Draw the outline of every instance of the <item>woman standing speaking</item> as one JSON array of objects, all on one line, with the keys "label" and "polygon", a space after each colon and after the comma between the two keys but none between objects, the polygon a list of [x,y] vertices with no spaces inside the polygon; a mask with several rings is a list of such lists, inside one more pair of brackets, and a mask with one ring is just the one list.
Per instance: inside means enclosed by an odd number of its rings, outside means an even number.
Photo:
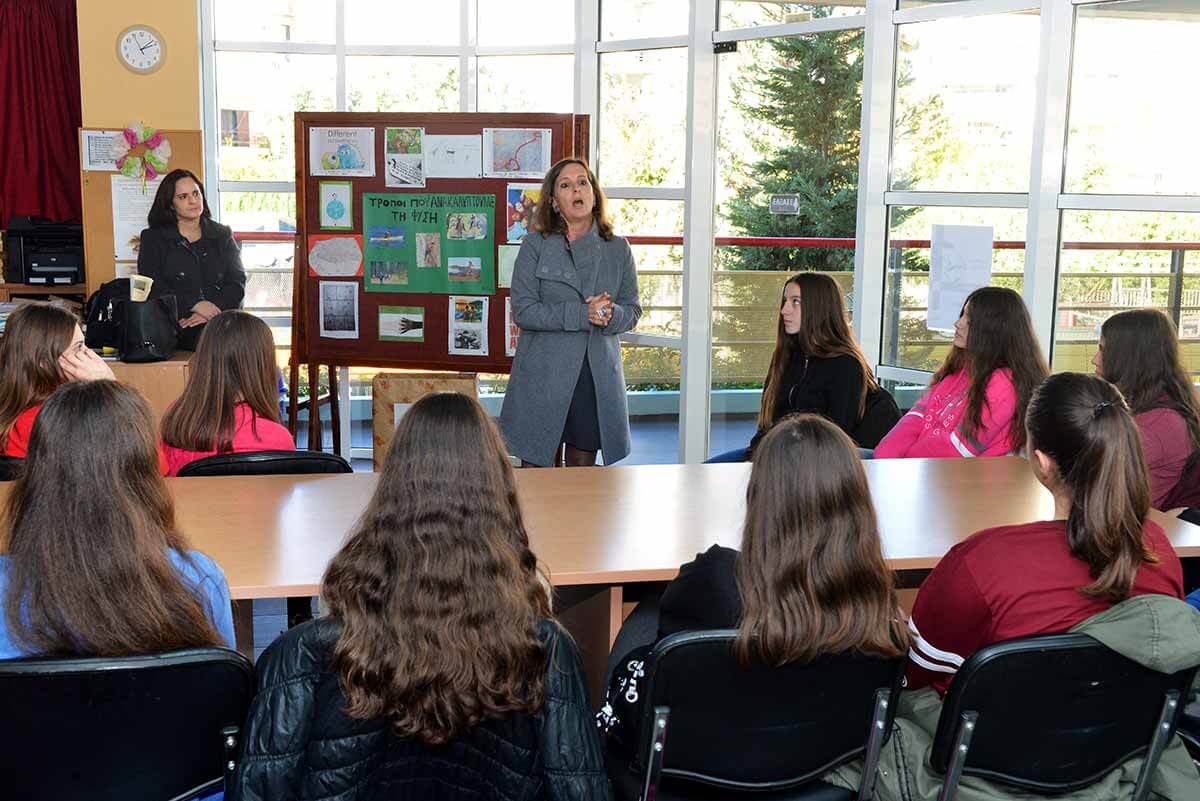
[{"label": "woman standing speaking", "polygon": [[514,267],[511,291],[513,318],[521,333],[500,420],[510,452],[532,466],[594,466],[598,450],[603,452],[605,465],[617,462],[631,451],[628,411],[618,335],[635,327],[641,315],[635,265],[628,241],[614,235],[606,213],[604,196],[586,162],[568,157],[554,165],[544,179],[531,233],[525,237]]}]

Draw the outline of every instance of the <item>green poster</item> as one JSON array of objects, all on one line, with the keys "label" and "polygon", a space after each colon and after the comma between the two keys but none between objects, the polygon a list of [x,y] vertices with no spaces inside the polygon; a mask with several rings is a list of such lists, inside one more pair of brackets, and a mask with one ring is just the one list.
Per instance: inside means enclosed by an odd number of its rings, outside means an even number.
[{"label": "green poster", "polygon": [[495,195],[486,194],[396,193],[363,193],[364,285],[367,292],[391,292],[457,294],[492,294],[495,290]]}]

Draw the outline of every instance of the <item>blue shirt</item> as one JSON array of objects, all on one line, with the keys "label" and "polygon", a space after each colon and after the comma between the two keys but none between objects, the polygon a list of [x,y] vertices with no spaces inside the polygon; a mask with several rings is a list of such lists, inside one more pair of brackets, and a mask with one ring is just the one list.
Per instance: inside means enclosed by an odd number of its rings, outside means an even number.
[{"label": "blue shirt", "polygon": [[[221,568],[209,557],[197,551],[189,551],[190,563],[178,551],[170,550],[168,554],[182,581],[201,602],[203,609],[227,647],[236,648],[230,597],[227,581]],[[31,655],[13,642],[4,615],[0,612],[0,659],[12,659]],[[7,575],[10,568],[10,557],[0,554],[0,599],[7,591]]]},{"label": "blue shirt", "polygon": [[1200,588],[1187,596],[1185,600],[1191,605],[1200,611]]}]

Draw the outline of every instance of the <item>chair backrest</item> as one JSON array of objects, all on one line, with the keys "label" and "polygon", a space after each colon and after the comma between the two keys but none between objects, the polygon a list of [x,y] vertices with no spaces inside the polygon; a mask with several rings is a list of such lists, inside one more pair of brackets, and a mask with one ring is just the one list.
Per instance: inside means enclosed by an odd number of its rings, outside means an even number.
[{"label": "chair backrest", "polygon": [[177,473],[181,477],[263,475],[318,474],[343,474],[353,472],[349,463],[338,455],[316,451],[264,451],[256,452],[221,454],[197,460],[186,465]]},{"label": "chair backrest", "polygon": [[1185,464],[1178,481],[1165,498],[1161,508],[1166,509],[1173,509],[1183,507],[1193,507],[1200,506],[1200,449],[1192,452]]},{"label": "chair backrest", "polygon": [[[772,790],[797,786],[814,780],[833,767],[863,756],[875,709],[877,689],[889,690],[896,699],[904,672],[904,657],[889,659],[850,654],[821,656],[809,663],[792,663],[778,668],[755,663],[743,669],[733,652],[736,630],[686,632],[669,636],[655,645],[645,663],[646,714],[638,728],[638,759],[649,753],[655,707],[670,707],[670,718],[662,762],[662,775],[740,790]],[[890,731],[894,703],[888,705],[886,731]]]},{"label": "chair backrest", "polygon": [[29,659],[0,662],[0,707],[3,711],[4,748],[0,748],[0,770],[4,797],[32,801],[127,801],[131,799],[172,799],[200,788],[220,789],[228,763],[223,729],[243,726],[254,691],[253,668],[245,657],[228,649],[204,648],[159,655],[117,658]]},{"label": "chair backrest", "polygon": [[962,773],[1047,794],[1064,793],[1084,788],[1130,758],[1145,752],[1159,723],[1167,693],[1175,690],[1185,695],[1196,669],[1167,675],[1142,666],[1083,634],[1065,634],[1026,638],[990,645],[974,653],[959,669],[945,697],[929,761],[935,770],[945,773],[955,747],[956,730],[965,712],[978,714]]},{"label": "chair backrest", "polygon": [[21,458],[6,456],[0,456],[0,481],[9,481],[16,480],[19,476],[23,468],[25,460]]}]

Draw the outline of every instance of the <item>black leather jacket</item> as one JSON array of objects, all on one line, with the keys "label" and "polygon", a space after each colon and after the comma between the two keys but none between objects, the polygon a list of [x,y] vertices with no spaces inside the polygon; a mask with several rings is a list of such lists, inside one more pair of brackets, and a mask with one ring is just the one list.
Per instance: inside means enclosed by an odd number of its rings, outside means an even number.
[{"label": "black leather jacket", "polygon": [[190,315],[192,307],[202,300],[211,302],[223,311],[240,308],[244,296],[246,279],[237,242],[233,238],[231,229],[210,219],[201,219],[202,238],[194,243],[189,243],[174,226],[143,229],[140,238],[138,260],[138,273],[153,279],[152,296],[175,295],[178,315],[181,319]]},{"label": "black leather jacket", "polygon": [[612,797],[575,643],[553,622],[541,621],[537,630],[547,649],[544,707],[536,715],[518,714],[482,722],[466,734],[440,748],[393,736],[382,720],[355,720],[344,714],[345,701],[336,674],[330,671],[333,647],[340,632],[340,621],[327,616],[293,628],[271,645],[258,662],[258,688],[242,739],[242,754],[235,777],[232,801],[366,801],[370,799],[521,799],[609,801]]}]

